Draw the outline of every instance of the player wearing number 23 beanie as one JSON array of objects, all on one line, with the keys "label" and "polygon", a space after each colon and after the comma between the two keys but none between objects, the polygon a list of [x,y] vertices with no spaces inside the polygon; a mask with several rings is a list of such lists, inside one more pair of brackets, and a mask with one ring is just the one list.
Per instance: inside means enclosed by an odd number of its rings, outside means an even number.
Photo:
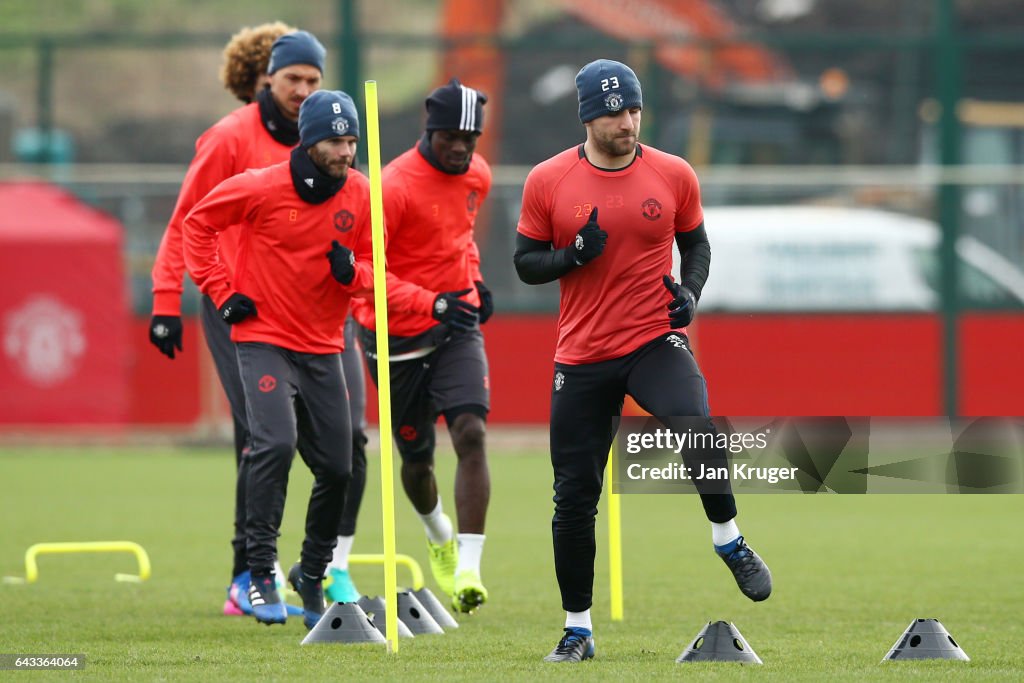
[{"label": "player wearing number 23 beanie", "polygon": [[586,123],[601,116],[618,114],[620,111],[642,106],[642,95],[640,83],[631,68],[620,62],[604,59],[599,59],[586,65],[580,70],[575,79],[579,103],[579,116],[581,123]]}]

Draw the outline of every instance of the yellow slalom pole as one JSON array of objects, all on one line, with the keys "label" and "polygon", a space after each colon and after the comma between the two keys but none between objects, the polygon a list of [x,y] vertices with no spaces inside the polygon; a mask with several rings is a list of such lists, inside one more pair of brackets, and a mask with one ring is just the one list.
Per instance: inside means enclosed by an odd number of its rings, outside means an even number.
[{"label": "yellow slalom pole", "polygon": [[614,492],[614,445],[610,450],[606,470],[606,478],[608,494],[609,564],[611,621],[623,621],[623,586],[622,563],[621,508],[620,494]]},{"label": "yellow slalom pole", "polygon": [[372,232],[375,318],[376,322],[376,341],[381,459],[381,483],[383,524],[385,613],[388,651],[397,654],[399,647],[398,630],[394,484],[393,447],[391,424],[391,394],[389,360],[384,221],[382,194],[377,82],[369,79],[365,84],[365,93]]}]

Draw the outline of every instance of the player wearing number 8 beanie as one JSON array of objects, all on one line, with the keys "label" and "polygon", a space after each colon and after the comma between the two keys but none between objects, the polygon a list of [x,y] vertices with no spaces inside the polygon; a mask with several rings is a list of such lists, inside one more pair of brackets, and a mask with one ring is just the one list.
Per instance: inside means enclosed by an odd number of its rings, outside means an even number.
[{"label": "player wearing number 8 beanie", "polygon": [[[321,580],[331,555],[351,473],[352,435],[345,379],[341,371],[342,327],[352,295],[370,293],[372,284],[368,180],[350,169],[359,135],[358,117],[350,97],[339,91],[318,91],[303,101],[298,118],[299,143],[286,162],[240,174],[221,182],[190,211],[184,222],[184,253],[188,270],[203,293],[212,299],[232,329],[252,433],[246,517],[247,550],[252,582],[249,595],[257,621],[283,624],[287,615],[271,576],[283,510],[288,474],[296,446],[314,475],[300,562],[288,576],[303,599],[306,626],[312,628],[324,610]],[[238,256],[230,273],[218,255],[218,235],[234,225],[238,231]]]},{"label": "player wearing number 8 beanie", "polygon": [[[545,661],[578,662],[594,655],[591,619],[595,548],[594,523],[608,452],[625,395],[630,394],[641,407],[677,431],[713,432],[705,383],[689,347],[684,328],[691,322],[710,267],[710,246],[705,232],[698,179],[687,161],[638,143],[642,108],[641,86],[634,72],[623,63],[601,59],[584,66],[576,76],[580,119],[586,130],[586,141],[534,167],[526,180],[514,259],[519,277],[529,285],[559,280],[561,299],[551,405],[551,458],[554,472],[555,510],[552,526],[556,573],[566,617],[563,637]],[[732,572],[743,594],[756,601],[769,597],[772,577],[763,562],[746,544],[735,523],[736,505],[728,482],[696,482],[706,516],[712,524],[713,546]],[[697,462],[719,467],[728,463],[724,449],[684,450],[683,459],[699,473]],[[679,285],[671,277],[673,241],[683,254]]]},{"label": "player wearing number 8 beanie", "polygon": [[[389,272],[409,287],[404,292],[388,287],[392,396],[401,397],[393,409],[393,428],[402,460],[402,485],[424,524],[432,572],[440,588],[450,596],[454,610],[471,613],[489,597],[481,581],[480,567],[490,486],[485,450],[485,427],[489,406],[488,367],[480,326],[494,311],[491,297],[480,272],[480,256],[473,234],[477,214],[491,187],[491,171],[486,161],[474,151],[483,127],[485,95],[453,79],[427,96],[425,131],[417,144],[387,165],[382,175]],[[443,413],[457,457],[455,502],[458,521],[457,534],[443,509],[433,471],[436,418]],[[372,307],[357,303],[354,316],[364,330],[363,347],[376,382],[375,338],[376,324]]]}]

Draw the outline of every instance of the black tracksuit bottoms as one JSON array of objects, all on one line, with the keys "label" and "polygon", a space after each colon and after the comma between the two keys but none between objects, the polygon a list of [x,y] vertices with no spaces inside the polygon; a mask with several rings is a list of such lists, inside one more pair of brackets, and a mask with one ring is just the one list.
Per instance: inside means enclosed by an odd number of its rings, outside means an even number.
[{"label": "black tracksuit bottoms", "polygon": [[[552,389],[550,432],[551,461],[554,473],[555,509],[552,525],[555,566],[563,607],[566,611],[579,612],[591,608],[596,550],[595,522],[609,450],[615,434],[614,418],[620,416],[625,395],[631,395],[642,408],[656,417],[690,416],[709,417],[706,383],[690,351],[685,334],[673,332],[662,335],[623,357],[589,364],[571,365],[556,363]],[[700,496],[707,518],[714,522],[726,522],[736,515],[735,499],[728,487],[723,494],[720,482],[716,493],[701,492]],[[727,452],[720,450],[699,455],[710,466],[727,466]],[[715,429],[709,418],[705,423],[707,430]],[[684,461],[695,456],[684,451]]]},{"label": "black tracksuit bottoms", "polygon": [[290,465],[301,439],[301,456],[314,475],[314,482],[307,509],[305,537],[301,553],[302,572],[310,576],[322,576],[332,555],[352,468],[352,431],[345,380],[339,354],[314,354],[297,352],[266,343],[242,342],[236,345],[239,366],[246,400],[252,444],[248,459],[246,534],[249,566],[253,574],[270,573],[277,556],[276,543],[283,515]]},{"label": "black tracksuit bottoms", "polygon": [[235,346],[230,337],[231,326],[224,321],[211,298],[203,295],[200,314],[205,339],[230,407],[234,430],[234,442],[237,474],[236,478],[234,532],[232,541],[233,553],[232,578],[248,568],[245,533],[246,487],[248,461],[245,456],[250,438],[245,397],[240,374]]},{"label": "black tracksuit bottoms", "polygon": [[353,436],[352,473],[346,496],[343,512],[337,532],[338,536],[355,536],[359,511],[366,484],[366,447],[367,443],[365,410],[366,406],[366,390],[362,354],[357,341],[358,333],[358,325],[350,315],[346,320],[344,327],[344,339],[345,349],[341,355],[342,368],[348,390],[349,410]]}]

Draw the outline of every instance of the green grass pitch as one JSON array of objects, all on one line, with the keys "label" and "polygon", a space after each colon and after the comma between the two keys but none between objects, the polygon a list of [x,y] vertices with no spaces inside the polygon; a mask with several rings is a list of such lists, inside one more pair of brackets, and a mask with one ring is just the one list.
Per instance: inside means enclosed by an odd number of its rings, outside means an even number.
[{"label": "green grass pitch", "polygon": [[[724,565],[711,552],[709,529],[696,496],[623,496],[625,621],[609,621],[606,519],[601,514],[594,609],[597,658],[574,668],[540,662],[559,637],[562,621],[550,546],[551,480],[546,452],[491,451],[492,496],[483,568],[491,602],[450,634],[403,640],[396,656],[377,646],[298,646],[305,633],[300,619],[269,629],[251,619],[220,615],[229,570],[234,461],[228,452],[161,448],[0,448],[0,575],[23,575],[23,555],[29,544],[46,541],[129,540],[143,544],[153,561],[153,578],[141,584],[116,584],[112,574],[135,570],[129,555],[43,556],[38,583],[0,586],[0,653],[85,653],[87,668],[76,672],[36,672],[32,680],[292,680],[558,680],[572,678],[630,680],[692,676],[709,679],[822,680],[1019,680],[1024,674],[1024,595],[1020,580],[1024,551],[1020,538],[1024,496],[746,495],[739,498],[741,529],[774,571],[775,591],[769,601],[755,605],[741,595]],[[765,663],[762,667],[724,664],[675,665],[674,660],[708,620],[733,621]],[[914,617],[938,617],[973,660],[969,662],[879,662]],[[285,567],[298,555],[310,475],[296,459],[279,550]],[[378,461],[371,455],[370,476],[354,552],[382,551]],[[417,558],[430,580],[422,528],[400,490],[396,490],[398,550]],[[438,453],[438,473],[447,511],[453,511],[451,488],[454,455],[444,448]],[[354,576],[363,593],[382,593],[382,569],[356,566]]]}]

